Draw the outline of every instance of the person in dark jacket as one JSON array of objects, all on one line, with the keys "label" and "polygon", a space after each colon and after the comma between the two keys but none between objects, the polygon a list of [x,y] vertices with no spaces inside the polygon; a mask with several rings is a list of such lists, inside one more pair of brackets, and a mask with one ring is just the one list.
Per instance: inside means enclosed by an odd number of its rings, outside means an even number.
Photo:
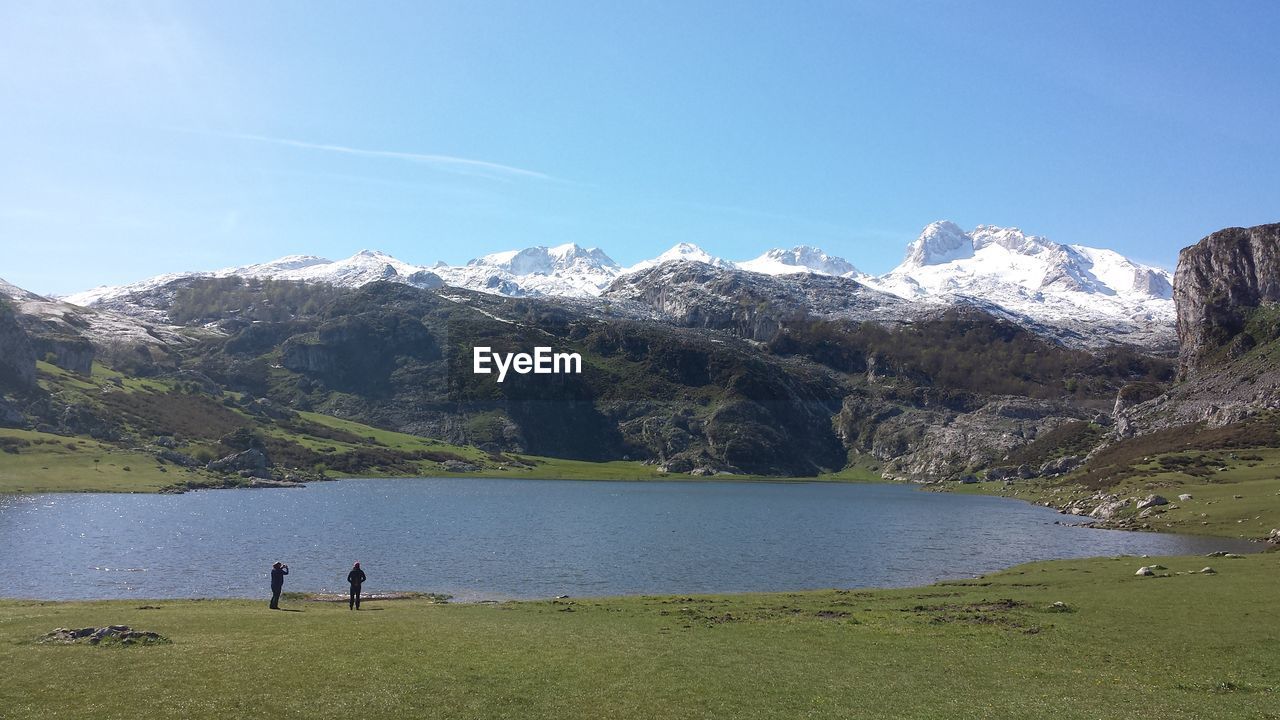
[{"label": "person in dark jacket", "polygon": [[361,585],[366,579],[366,575],[357,560],[353,566],[347,577],[350,586],[349,605],[349,609],[359,610],[360,606]]},{"label": "person in dark jacket", "polygon": [[278,561],[274,563],[270,572],[272,596],[269,607],[272,609],[279,609],[279,599],[283,588],[284,578],[289,572],[288,566]]}]

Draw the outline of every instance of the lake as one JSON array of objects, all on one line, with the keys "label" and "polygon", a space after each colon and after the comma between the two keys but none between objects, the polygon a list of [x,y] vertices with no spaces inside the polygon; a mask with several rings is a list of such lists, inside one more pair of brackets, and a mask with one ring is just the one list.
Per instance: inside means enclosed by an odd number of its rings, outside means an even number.
[{"label": "lake", "polygon": [[285,591],[341,591],[351,562],[360,560],[369,577],[365,591],[416,590],[447,593],[463,600],[628,594],[695,593],[916,585],[977,575],[1031,560],[1126,554],[1179,554],[1254,549],[1241,541],[1103,530],[1054,523],[1067,518],[1052,510],[1005,498],[925,492],[908,485],[728,482],[597,482],[494,479],[353,479],[315,484],[303,489],[201,491],[181,495],[59,494],[0,496],[0,538],[6,577],[0,596],[59,599],[212,597],[265,597],[268,570],[275,559],[290,565]]}]

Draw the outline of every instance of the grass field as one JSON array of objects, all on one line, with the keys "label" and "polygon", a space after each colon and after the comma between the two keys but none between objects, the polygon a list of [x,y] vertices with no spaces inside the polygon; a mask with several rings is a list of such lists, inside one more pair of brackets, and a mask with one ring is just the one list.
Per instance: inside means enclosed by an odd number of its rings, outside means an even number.
[{"label": "grass field", "polygon": [[[1273,529],[1280,528],[1280,449],[1261,448],[1237,451],[1192,451],[1154,456],[1136,467],[1137,473],[1104,491],[1125,498],[1160,494],[1171,504],[1156,508],[1153,516],[1142,520],[1152,530],[1230,537],[1259,538],[1268,536]],[[1008,485],[1002,482],[983,482],[970,485],[951,484],[947,489],[954,492],[993,494],[1060,506],[1081,498],[1088,498],[1098,491],[1075,484],[1068,478],[1061,481],[1018,481]],[[1120,517],[1133,518],[1137,513],[1131,508]],[[1181,494],[1191,494],[1190,500],[1178,500]]]},{"label": "grass field", "polygon": [[[987,577],[914,589],[679,597],[641,597],[466,605],[432,604],[421,600],[370,602],[357,614],[340,604],[285,600],[286,612],[270,612],[263,601],[130,601],[59,603],[0,601],[0,716],[7,718],[666,718],[1280,718],[1280,614],[1275,613],[1275,593],[1280,584],[1280,552],[1239,559],[1191,557],[1072,560],[1025,565]],[[119,623],[162,633],[172,644],[130,647],[37,645],[34,638],[55,628]],[[1167,565],[1166,577],[1134,577],[1139,564]],[[1211,564],[1218,574],[1196,573]]]},{"label": "grass field", "polygon": [[189,472],[175,466],[162,466],[152,455],[124,450],[87,438],[71,437],[14,429],[0,429],[0,443],[26,443],[16,448],[18,452],[0,452],[0,492],[21,493],[76,491],[117,492],[156,492],[185,478]]}]

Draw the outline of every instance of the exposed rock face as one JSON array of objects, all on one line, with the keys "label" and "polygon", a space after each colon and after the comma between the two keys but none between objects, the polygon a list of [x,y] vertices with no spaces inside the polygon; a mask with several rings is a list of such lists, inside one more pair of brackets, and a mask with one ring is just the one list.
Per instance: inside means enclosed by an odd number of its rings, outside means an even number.
[{"label": "exposed rock face", "polygon": [[28,335],[21,326],[12,308],[6,303],[0,302],[0,389],[23,390],[34,387],[36,379],[36,355]]},{"label": "exposed rock face", "polygon": [[[847,397],[833,424],[846,449],[869,454],[884,462],[885,476],[914,480],[961,479],[969,468],[982,467],[998,459],[1011,449],[1031,441],[1038,435],[1084,417],[1080,411],[1054,403],[1015,397],[996,397],[974,410],[957,412],[947,408],[902,408],[871,401],[857,395]],[[1026,476],[1034,474],[1028,467]]]},{"label": "exposed rock face", "polygon": [[225,472],[248,471],[252,473],[261,473],[266,471],[269,465],[268,457],[261,451],[254,447],[244,451],[230,455],[218,460],[209,462],[207,468],[212,471]]},{"label": "exposed rock face", "polygon": [[66,370],[83,375],[90,375],[96,351],[91,342],[84,337],[53,333],[32,334],[33,347],[38,356],[47,358],[55,365]]},{"label": "exposed rock face", "polygon": [[1180,368],[1181,383],[1154,398],[1139,392],[1117,400],[1115,416],[1118,437],[1129,437],[1183,424],[1204,422],[1213,427],[1238,422],[1264,410],[1280,409],[1280,299],[1280,223],[1247,228],[1229,228],[1214,233],[1181,252],[1174,282],[1178,333],[1181,341]]},{"label": "exposed rock face", "polygon": [[368,389],[379,388],[388,383],[398,354],[423,359],[437,358],[440,352],[435,340],[418,319],[406,314],[386,312],[341,317],[321,325],[314,336],[294,336],[282,346],[282,363],[285,368],[323,379],[334,387],[344,389]]},{"label": "exposed rock face", "polygon": [[22,412],[8,402],[2,397],[0,397],[0,427],[23,427],[27,422],[26,418]]},{"label": "exposed rock face", "polygon": [[688,261],[664,264],[624,276],[613,282],[601,296],[608,300],[631,300],[655,310],[662,318],[685,327],[725,330],[750,340],[767,341],[775,337],[785,325],[811,318],[838,318],[858,321],[899,322],[915,316],[919,311],[894,296],[871,289],[851,279],[809,274],[793,275],[782,278]]},{"label": "exposed rock face", "polygon": [[1232,340],[1243,330],[1248,312],[1264,303],[1280,301],[1280,223],[1247,228],[1227,228],[1211,234],[1196,244],[1181,251],[1174,281],[1174,296],[1177,312],[1177,331],[1180,342],[1180,375],[1184,378],[1193,377],[1201,368],[1199,363],[1206,353]]}]

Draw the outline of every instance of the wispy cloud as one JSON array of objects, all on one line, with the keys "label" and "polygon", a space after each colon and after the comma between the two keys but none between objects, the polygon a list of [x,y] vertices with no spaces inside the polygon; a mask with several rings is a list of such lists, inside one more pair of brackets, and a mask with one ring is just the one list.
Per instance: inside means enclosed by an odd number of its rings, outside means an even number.
[{"label": "wispy cloud", "polygon": [[234,139],[271,144],[302,149],[364,157],[391,159],[428,165],[447,171],[507,180],[516,179],[531,179],[547,181],[558,181],[556,177],[536,171],[488,161],[440,154],[429,154],[388,150],[359,148],[341,145],[310,142],[292,139],[237,133],[210,132],[206,134]]}]

